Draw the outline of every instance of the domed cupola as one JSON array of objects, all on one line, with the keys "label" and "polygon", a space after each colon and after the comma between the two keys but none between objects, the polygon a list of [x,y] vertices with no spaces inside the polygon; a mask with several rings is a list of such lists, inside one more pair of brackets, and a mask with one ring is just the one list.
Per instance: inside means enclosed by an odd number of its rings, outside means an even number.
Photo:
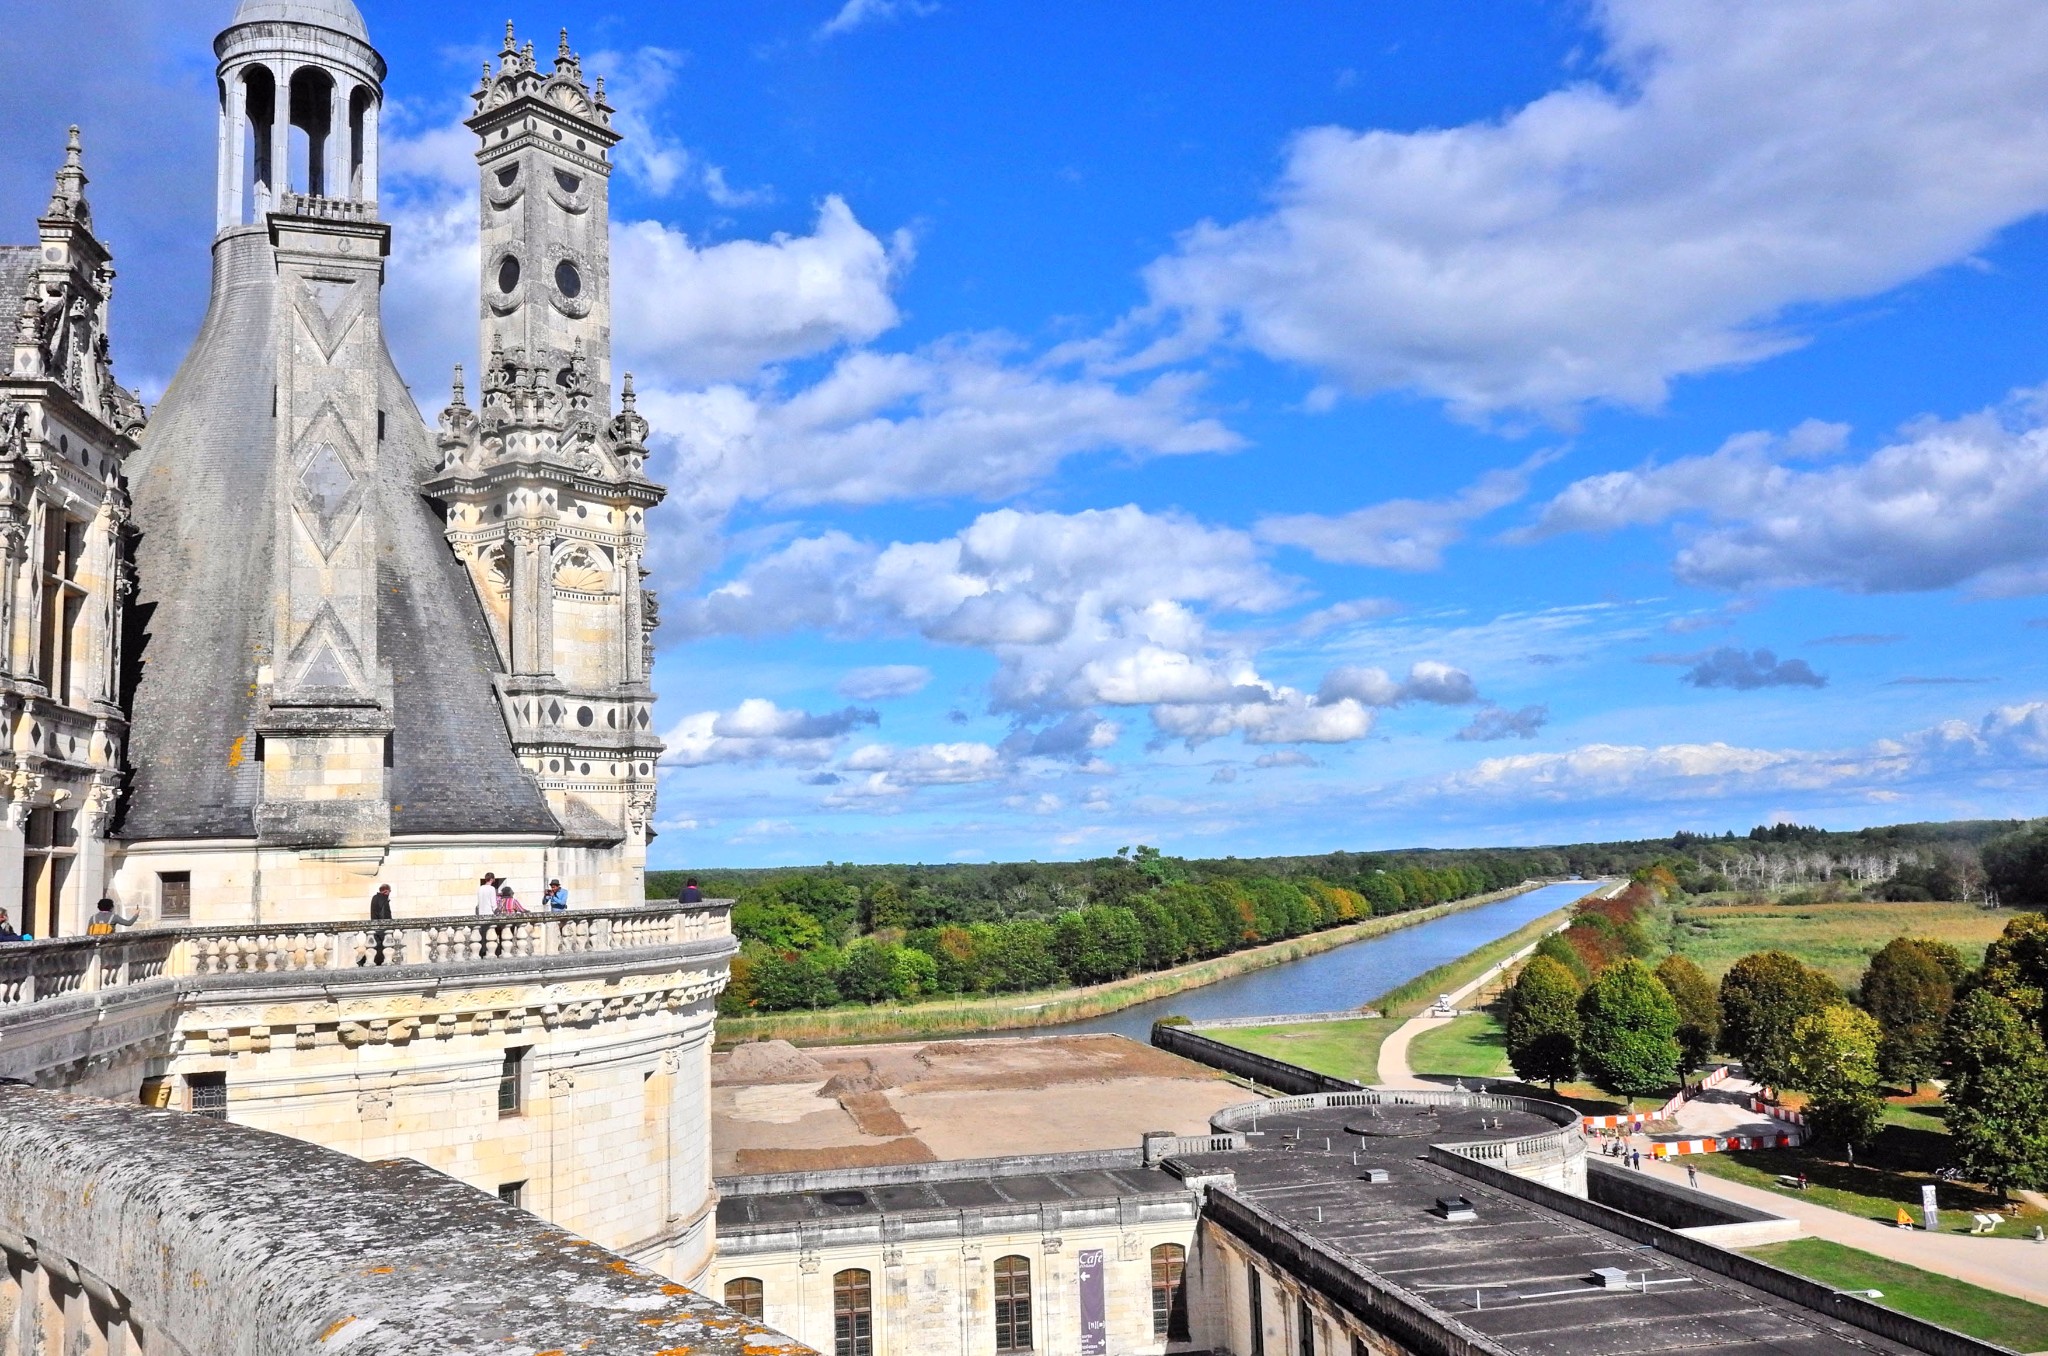
[{"label": "domed cupola", "polygon": [[353,0],[243,0],[231,25],[215,40],[221,104],[217,218],[220,231],[255,224],[296,196],[295,210],[309,210],[308,200],[325,200],[313,211],[342,216],[372,218],[377,195],[377,132],[386,67]]}]

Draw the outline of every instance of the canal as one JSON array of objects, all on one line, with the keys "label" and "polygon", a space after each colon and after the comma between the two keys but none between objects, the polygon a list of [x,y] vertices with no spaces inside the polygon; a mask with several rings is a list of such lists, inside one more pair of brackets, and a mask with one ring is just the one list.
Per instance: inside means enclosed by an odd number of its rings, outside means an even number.
[{"label": "canal", "polygon": [[1252,972],[1082,1022],[1032,1029],[1030,1035],[1114,1033],[1145,1042],[1156,1019],[1177,1013],[1196,1020],[1331,1011],[1360,1006],[1403,983],[1511,933],[1546,914],[1560,910],[1604,884],[1598,881],[1574,881],[1542,887],[1495,903],[1479,906],[1270,968]]}]

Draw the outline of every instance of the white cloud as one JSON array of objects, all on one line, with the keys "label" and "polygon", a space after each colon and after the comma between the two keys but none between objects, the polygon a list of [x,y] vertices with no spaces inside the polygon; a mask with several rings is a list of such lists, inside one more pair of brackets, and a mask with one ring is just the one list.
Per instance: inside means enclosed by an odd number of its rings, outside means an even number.
[{"label": "white cloud", "polygon": [[[1149,456],[1232,451],[1242,439],[1194,407],[1202,382],[1185,374],[1165,375],[1135,387],[1018,362],[1013,344],[983,335],[900,354],[862,350],[845,355],[814,385],[789,393],[724,384],[704,390],[653,395],[642,403],[673,450],[672,480],[717,513],[747,499],[786,507],[1011,495],[1040,481],[1071,456],[1106,450]],[[749,345],[762,353],[782,330],[741,309],[741,339],[726,348],[736,356]],[[788,333],[830,338],[832,311],[798,306]]]},{"label": "white cloud", "polygon": [[1548,706],[1530,705],[1514,711],[1495,705],[1488,705],[1476,713],[1471,722],[1457,733],[1454,739],[1464,742],[1491,742],[1510,738],[1533,739],[1549,720]]},{"label": "white cloud", "polygon": [[846,0],[835,16],[817,29],[814,36],[821,40],[842,35],[871,23],[896,19],[903,16],[921,17],[936,13],[941,6],[928,0]]},{"label": "white cloud", "polygon": [[907,665],[887,665],[862,668],[851,671],[838,684],[837,690],[841,696],[853,701],[872,701],[907,697],[922,691],[931,682],[931,671],[921,666]]},{"label": "white cloud", "polygon": [[665,737],[667,751],[662,762],[671,767],[698,767],[716,764],[771,762],[813,767],[831,759],[846,735],[859,728],[879,723],[875,711],[851,707],[836,713],[815,714],[780,708],[770,701],[758,698],[745,700],[730,712],[708,711],[685,716]]},{"label": "white cloud", "polygon": [[1544,506],[1525,539],[1571,531],[1602,532],[1677,519],[1682,523],[1674,568],[1684,582],[1728,588],[1826,586],[1863,594],[1938,589],[1967,584],[1986,594],[2034,593],[2048,589],[2048,540],[2038,528],[2048,511],[2048,390],[2021,392],[2004,406],[1947,422],[1923,421],[1907,427],[1898,440],[1862,459],[1793,464],[1812,457],[1803,428],[1782,439],[1759,433],[1739,435],[1711,454],[1581,479]]},{"label": "white cloud", "polygon": [[1803,341],[1788,309],[1873,295],[1979,250],[2001,229],[2048,204],[2048,9],[2031,0],[1963,0],[1932,24],[1918,0],[1727,0],[1721,3],[1608,0],[1592,8],[1603,47],[1599,77],[1571,83],[1500,119],[1414,133],[1317,128],[1296,137],[1270,211],[1232,225],[1200,224],[1147,272],[1153,315],[1175,317],[1196,343],[1221,335],[1331,374],[1358,392],[1409,387],[1442,397],[1468,412],[1519,409],[1559,413],[1590,399],[1654,406],[1673,377],[1757,360]]},{"label": "white cloud", "polygon": [[899,748],[883,744],[867,745],[855,751],[843,764],[845,772],[865,775],[841,787],[824,800],[827,806],[844,806],[902,797],[917,789],[935,786],[957,786],[1001,780],[1011,769],[999,750],[985,743],[963,742]]},{"label": "white cloud", "polygon": [[621,362],[650,385],[672,389],[698,382],[750,375],[762,366],[872,339],[894,327],[900,318],[890,290],[914,253],[908,232],[898,232],[886,242],[863,226],[843,199],[833,196],[823,201],[809,236],[776,235],[767,241],[737,240],[699,246],[678,230],[653,221],[628,222],[613,229],[615,323]]},{"label": "white cloud", "polygon": [[1544,802],[1690,800],[1785,792],[1880,791],[1889,784],[2048,767],[2048,701],[1995,708],[1974,725],[1958,719],[1851,750],[1760,749],[1715,743],[1655,746],[1588,744],[1565,752],[1516,755],[1492,759],[1415,788],[1422,795]]},{"label": "white cloud", "polygon": [[1371,707],[1390,707],[1416,702],[1444,705],[1462,705],[1478,700],[1476,684],[1468,673],[1440,662],[1422,660],[1413,665],[1407,678],[1397,683],[1382,669],[1374,667],[1340,667],[1327,674],[1317,696],[1320,701],[1332,703],[1349,698]]},{"label": "white cloud", "polygon": [[674,611],[680,634],[753,634],[813,628],[844,637],[913,633],[935,642],[990,650],[1000,662],[991,687],[992,707],[1017,719],[1020,729],[1004,746],[1015,755],[1082,758],[1115,742],[1116,728],[1092,714],[1097,707],[1150,707],[1160,736],[1195,744],[1235,731],[1251,743],[1342,742],[1363,738],[1373,729],[1369,706],[1421,701],[1458,704],[1477,697],[1469,674],[1436,661],[1416,662],[1402,683],[1370,670],[1347,670],[1316,698],[1263,677],[1248,644],[1212,626],[1218,615],[1270,613],[1297,600],[1297,586],[1268,568],[1248,534],[1127,506],[1069,514],[1002,510],[983,515],[951,539],[879,547],[836,532],[798,540],[750,563],[736,578]]},{"label": "white cloud", "polygon": [[1312,514],[1272,516],[1259,520],[1256,531],[1264,541],[1303,548],[1323,561],[1409,571],[1429,571],[1442,567],[1444,550],[1463,538],[1468,524],[1521,499],[1527,493],[1531,473],[1553,457],[1544,453],[1515,468],[1489,472],[1476,483],[1449,499],[1430,501],[1407,499],[1389,501],[1335,516]]},{"label": "white cloud", "polygon": [[1319,765],[1315,758],[1297,750],[1284,750],[1261,755],[1253,761],[1257,769],[1271,769],[1297,767],[1315,767]]}]

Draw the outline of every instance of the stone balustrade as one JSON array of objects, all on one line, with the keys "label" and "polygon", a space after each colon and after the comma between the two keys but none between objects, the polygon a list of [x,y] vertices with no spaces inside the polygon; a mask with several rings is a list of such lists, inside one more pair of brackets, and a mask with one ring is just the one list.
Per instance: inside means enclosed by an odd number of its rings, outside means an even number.
[{"label": "stone balustrade", "polygon": [[365,223],[375,222],[377,218],[377,206],[375,202],[287,192],[281,197],[277,211],[282,215],[306,218]]},{"label": "stone balustrade", "polygon": [[730,900],[609,910],[484,917],[473,916],[279,925],[250,925],[150,930],[114,936],[0,946],[0,1011],[68,996],[131,988],[157,980],[265,973],[278,974],[532,960],[681,946],[730,936]]},{"label": "stone balustrade", "polygon": [[623,1356],[812,1356],[808,1348],[561,1228],[409,1159],[366,1163],[308,1142],[219,1121],[19,1087],[0,1087],[0,1161],[10,1165],[9,1186],[0,1193],[0,1352],[279,1356],[344,1351],[353,1355],[594,1351]]}]

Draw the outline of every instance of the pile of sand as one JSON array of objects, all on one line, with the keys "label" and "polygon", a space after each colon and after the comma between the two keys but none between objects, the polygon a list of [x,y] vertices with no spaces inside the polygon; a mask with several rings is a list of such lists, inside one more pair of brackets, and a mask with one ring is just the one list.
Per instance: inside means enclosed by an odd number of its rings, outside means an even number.
[{"label": "pile of sand", "polygon": [[771,1040],[739,1044],[721,1061],[715,1063],[713,1083],[752,1085],[794,1083],[822,1083],[829,1077],[828,1072],[815,1060],[787,1041]]}]

